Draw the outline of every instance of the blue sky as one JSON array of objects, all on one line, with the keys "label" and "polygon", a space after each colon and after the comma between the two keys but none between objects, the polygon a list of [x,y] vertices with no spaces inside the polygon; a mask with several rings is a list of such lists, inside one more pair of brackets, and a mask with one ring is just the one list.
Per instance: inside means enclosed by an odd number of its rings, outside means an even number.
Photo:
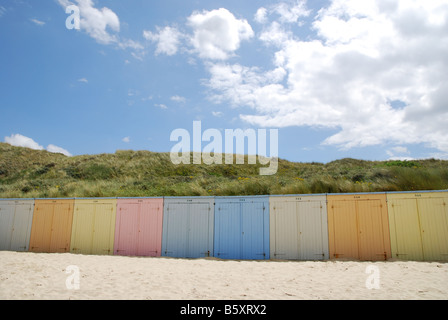
[{"label": "blue sky", "polygon": [[[201,120],[203,129],[279,129],[279,158],[298,162],[327,162],[348,157],[367,160],[448,158],[448,7],[448,2],[441,0],[364,0],[207,1],[85,0],[0,0],[0,140],[11,144],[73,155],[111,153],[117,150],[146,150],[168,153],[176,143],[169,140],[171,132],[179,127],[192,132],[193,121]],[[67,5],[77,5],[80,10],[80,30],[66,29]]]}]

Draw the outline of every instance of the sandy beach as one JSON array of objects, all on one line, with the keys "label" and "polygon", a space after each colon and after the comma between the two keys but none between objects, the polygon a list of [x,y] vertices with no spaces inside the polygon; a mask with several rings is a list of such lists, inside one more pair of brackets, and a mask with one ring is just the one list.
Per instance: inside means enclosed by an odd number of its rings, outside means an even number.
[{"label": "sandy beach", "polygon": [[0,299],[5,300],[85,300],[89,299],[124,300],[298,300],[306,299],[347,300],[431,299],[442,300],[448,299],[448,264],[435,262],[409,262],[395,261],[381,262],[331,261],[315,262],[283,261],[226,261],[214,259],[189,260],[168,258],[142,258],[111,256],[91,256],[67,254],[45,254],[6,252],[0,252]]}]

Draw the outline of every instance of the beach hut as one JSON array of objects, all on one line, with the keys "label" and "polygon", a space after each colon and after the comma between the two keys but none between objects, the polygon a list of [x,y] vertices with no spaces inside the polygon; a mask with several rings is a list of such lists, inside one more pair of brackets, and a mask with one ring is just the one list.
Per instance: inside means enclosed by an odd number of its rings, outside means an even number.
[{"label": "beach hut", "polygon": [[269,196],[246,196],[244,197],[216,197],[215,202],[215,236],[214,245],[215,257],[223,259],[266,260],[270,259],[269,238]]},{"label": "beach hut", "polygon": [[351,194],[329,195],[327,197],[329,248],[330,259],[347,259],[373,261],[379,261],[391,258],[391,249],[387,206],[385,193],[378,194],[374,193],[371,194]]},{"label": "beach hut", "polygon": [[91,255],[112,255],[114,248],[114,237],[116,218],[116,211],[117,199],[76,199],[74,207],[73,220],[70,248],[71,253]]},{"label": "beach hut", "polygon": [[24,199],[9,199],[7,200],[0,200],[0,251],[29,251],[29,245],[33,214],[34,200]]},{"label": "beach hut", "polygon": [[70,244],[74,204],[74,199],[47,199],[43,200],[35,200],[33,219],[30,241],[30,252],[49,253],[65,253],[70,251]]},{"label": "beach hut", "polygon": [[308,196],[300,195],[298,196],[270,196],[270,255],[271,259],[299,260],[324,260],[329,259],[327,214],[326,195],[316,195]]},{"label": "beach hut", "polygon": [[387,193],[391,242],[392,256],[397,259],[403,260],[424,261],[448,261],[448,192],[445,191],[441,192],[417,192]]},{"label": "beach hut", "polygon": [[163,221],[163,198],[142,198],[138,199],[117,199],[116,225],[115,230],[114,255],[129,256],[146,256],[157,257],[161,256],[162,229]]},{"label": "beach hut", "polygon": [[164,201],[163,228],[162,239],[162,256],[166,256],[180,258],[196,258],[209,257],[213,256],[214,212],[214,197],[166,197]]}]

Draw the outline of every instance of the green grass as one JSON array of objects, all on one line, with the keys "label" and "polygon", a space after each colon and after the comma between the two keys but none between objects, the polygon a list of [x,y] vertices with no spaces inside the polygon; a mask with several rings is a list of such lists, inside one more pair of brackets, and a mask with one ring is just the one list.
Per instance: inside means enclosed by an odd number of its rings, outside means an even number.
[{"label": "green grass", "polygon": [[49,198],[84,197],[149,197],[172,196],[223,196],[246,195],[295,194],[370,192],[432,190],[448,190],[448,162],[434,159],[407,161],[367,161],[351,159],[343,159],[325,164],[319,163],[295,163],[280,159],[278,173],[272,176],[259,176],[260,165],[176,165],[172,164],[168,153],[155,153],[147,151],[118,151],[114,154],[87,155],[72,157],[24,148],[16,147],[0,142],[0,198]]}]

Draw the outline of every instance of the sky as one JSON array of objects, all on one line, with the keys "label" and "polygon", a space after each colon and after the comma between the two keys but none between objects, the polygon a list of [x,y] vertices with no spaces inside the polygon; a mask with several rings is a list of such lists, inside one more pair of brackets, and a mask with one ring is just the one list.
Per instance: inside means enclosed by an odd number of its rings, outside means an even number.
[{"label": "sky", "polygon": [[[344,158],[370,160],[448,158],[448,0],[300,0],[261,1],[167,0],[163,1],[131,0],[0,0],[0,141],[18,146],[63,153],[69,156],[88,154],[114,153],[118,150],[147,150],[157,152],[169,152],[177,142],[170,140],[171,133],[178,128],[193,132],[193,121],[201,121],[202,130],[217,129],[224,133],[224,129],[278,129],[278,154],[281,159],[297,162],[328,162]],[[74,27],[73,11],[65,11],[71,4],[80,10],[79,30]]]}]

